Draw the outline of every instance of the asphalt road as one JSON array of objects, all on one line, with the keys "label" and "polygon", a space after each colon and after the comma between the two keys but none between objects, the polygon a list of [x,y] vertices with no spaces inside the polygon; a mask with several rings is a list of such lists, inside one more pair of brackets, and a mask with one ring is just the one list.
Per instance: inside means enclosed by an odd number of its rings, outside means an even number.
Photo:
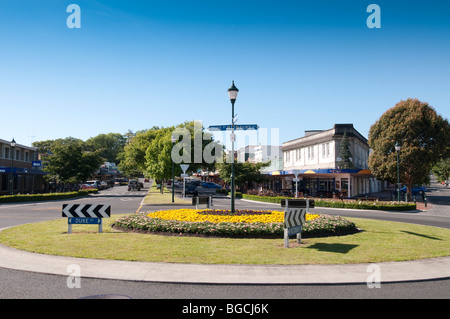
[{"label": "asphalt road", "polygon": [[[270,304],[276,304],[275,299],[354,299],[389,298],[402,299],[431,298],[435,299],[450,298],[450,279],[414,282],[390,283],[382,283],[381,288],[369,288],[365,285],[238,285],[178,284],[110,280],[82,278],[81,288],[67,288],[67,276],[43,274],[0,268],[0,299],[73,299],[96,295],[120,295],[135,299],[211,299],[216,301],[250,299],[266,300]],[[428,194],[432,204],[435,199],[440,206],[426,212],[408,213],[400,213],[322,209],[313,209],[327,213],[351,217],[373,218],[421,224],[450,228],[450,215],[447,211],[450,203],[450,190],[435,188]],[[0,204],[0,228],[22,224],[61,218],[61,207],[64,201],[17,204]],[[78,203],[107,203],[111,205],[113,214],[132,213],[139,209],[146,190],[128,192],[125,186],[102,190],[98,195],[92,195],[88,197],[69,200]],[[236,208],[252,208],[279,209],[279,205],[273,205],[236,200]],[[217,197],[214,201],[214,208],[228,208],[230,199]],[[159,207],[144,207],[140,210],[155,210]],[[176,306],[175,310],[181,312],[182,303]]]}]

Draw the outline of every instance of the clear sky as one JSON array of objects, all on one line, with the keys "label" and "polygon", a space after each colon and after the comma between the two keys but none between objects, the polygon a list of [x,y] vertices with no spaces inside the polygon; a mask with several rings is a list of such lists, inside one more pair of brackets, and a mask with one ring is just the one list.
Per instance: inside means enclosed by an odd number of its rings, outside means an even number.
[{"label": "clear sky", "polygon": [[[55,0],[0,0],[0,138],[8,141],[14,137],[18,144],[31,145],[32,141],[62,138],[70,136],[84,140],[102,133],[123,133],[159,126],[171,126],[190,120],[201,120],[204,126],[231,123],[231,106],[227,93],[233,79],[240,92],[235,106],[239,124],[258,124],[261,128],[278,129],[280,143],[303,136],[305,130],[329,129],[336,123],[353,123],[358,131],[366,137],[372,124],[387,110],[401,100],[411,97],[427,102],[446,118],[450,117],[450,1],[312,0],[308,1],[222,0],[109,1]],[[377,3],[381,10],[381,28],[369,28],[365,22],[371,13],[366,12],[367,5]],[[81,12],[81,28],[68,28],[66,21],[71,13],[66,12],[67,6],[73,3],[79,5]]]}]

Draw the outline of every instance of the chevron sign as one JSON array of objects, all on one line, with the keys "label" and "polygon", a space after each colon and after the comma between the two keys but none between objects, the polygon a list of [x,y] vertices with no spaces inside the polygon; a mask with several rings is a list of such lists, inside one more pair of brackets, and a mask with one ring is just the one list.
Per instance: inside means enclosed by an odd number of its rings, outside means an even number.
[{"label": "chevron sign", "polygon": [[306,214],[311,206],[314,207],[314,201],[307,199],[305,200],[286,200],[280,204],[285,207],[284,216],[284,247],[289,249],[289,236],[297,235],[297,243],[301,244],[301,236],[303,225],[305,224],[305,220]]},{"label": "chevron sign", "polygon": [[106,218],[110,217],[111,210],[109,205],[103,205],[81,204],[63,204],[62,209],[62,217],[83,217],[102,218]]},{"label": "chevron sign", "polygon": [[306,209],[300,208],[289,208],[285,211],[284,216],[284,228],[292,228],[297,226],[302,225],[305,223],[305,219]]},{"label": "chevron sign", "polygon": [[62,217],[68,217],[68,233],[71,234],[72,232],[72,224],[98,224],[98,229],[99,233],[102,233],[102,218],[106,218],[110,217],[111,209],[109,205],[78,204],[63,204],[62,209]]}]

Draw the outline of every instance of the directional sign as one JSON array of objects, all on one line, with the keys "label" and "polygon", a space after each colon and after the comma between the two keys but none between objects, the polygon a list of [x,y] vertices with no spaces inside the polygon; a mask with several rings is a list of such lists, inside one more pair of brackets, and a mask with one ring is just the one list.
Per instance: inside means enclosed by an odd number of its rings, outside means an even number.
[{"label": "directional sign", "polygon": [[106,218],[110,217],[111,209],[109,205],[102,205],[80,204],[63,204],[62,209],[62,217],[85,217],[102,218]]},{"label": "directional sign", "polygon": [[68,220],[68,224],[100,224],[102,223],[102,219],[101,218],[83,217],[69,217]]},{"label": "directional sign", "polygon": [[[259,126],[255,124],[243,124],[239,125],[234,125],[234,129],[237,130],[258,130],[259,128]],[[231,124],[228,125],[213,125],[208,127],[208,130],[211,131],[225,131],[233,129]]]},{"label": "directional sign", "polygon": [[292,228],[301,225],[303,225],[305,222],[306,209],[300,208],[289,208],[285,211],[284,216],[284,227],[287,228]]},{"label": "directional sign", "polygon": [[110,205],[79,204],[63,204],[62,209],[62,217],[68,217],[68,233],[71,234],[72,232],[72,224],[98,224],[98,232],[102,234],[102,218],[110,217],[111,211]]}]

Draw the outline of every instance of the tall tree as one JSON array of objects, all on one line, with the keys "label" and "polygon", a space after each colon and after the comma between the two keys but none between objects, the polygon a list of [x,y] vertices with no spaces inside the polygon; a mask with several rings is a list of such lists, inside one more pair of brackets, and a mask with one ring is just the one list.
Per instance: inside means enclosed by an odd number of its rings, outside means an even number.
[{"label": "tall tree", "polygon": [[379,179],[386,180],[392,183],[397,183],[397,157],[395,146],[397,142],[401,144],[401,149],[399,154],[400,164],[400,181],[407,186],[409,198],[413,184],[420,184],[427,183],[431,167],[440,159],[448,156],[448,146],[450,138],[450,126],[448,121],[437,114],[433,107],[416,99],[408,99],[405,101],[401,101],[382,115],[378,121],[371,126],[368,143],[372,150],[369,159],[369,166],[374,176]]},{"label": "tall tree", "polygon": [[340,159],[338,163],[340,168],[343,169],[348,169],[355,168],[355,167],[352,161],[352,157],[353,157],[349,147],[350,147],[350,145],[346,131],[344,131],[343,139],[342,140],[340,146],[340,150],[339,157]]},{"label": "tall tree", "polygon": [[85,143],[87,150],[92,151],[99,151],[99,155],[106,159],[109,162],[118,164],[120,160],[118,156],[123,150],[126,143],[126,138],[122,134],[118,133],[110,133],[106,134],[100,134],[87,140]]},{"label": "tall tree", "polygon": [[48,163],[45,169],[49,174],[50,178],[59,183],[67,183],[76,184],[90,178],[99,167],[104,160],[97,152],[86,152],[82,141],[65,142],[61,143],[57,142],[53,143],[51,150],[51,154],[47,158]]}]

